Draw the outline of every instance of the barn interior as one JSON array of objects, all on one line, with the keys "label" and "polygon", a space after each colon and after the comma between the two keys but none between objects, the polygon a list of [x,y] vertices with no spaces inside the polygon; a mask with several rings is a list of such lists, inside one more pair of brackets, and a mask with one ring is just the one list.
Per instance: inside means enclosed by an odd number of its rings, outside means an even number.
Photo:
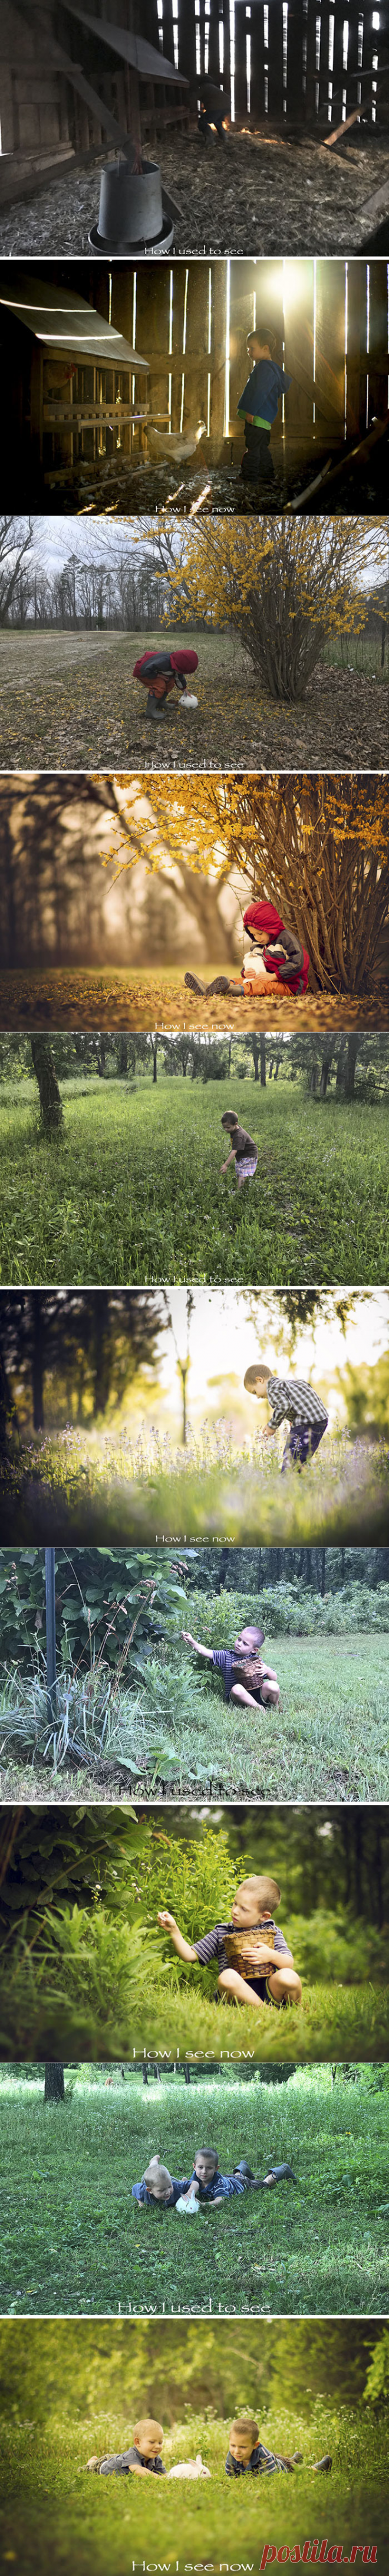
[{"label": "barn interior", "polygon": [[[293,213],[293,248],[304,249],[311,204],[316,226],[322,202],[329,240],[317,231],[316,248],[387,248],[386,137],[389,75],[388,0],[332,0],[263,0],[87,0],[2,0],[0,39],[1,136],[0,167],[0,247],[9,248],[8,214],[28,200],[29,247],[32,255],[45,250],[82,252],[99,229],[99,178],[106,162],[150,155],[158,160],[177,252],[247,251],[257,214],[261,251],[282,250]],[[215,95],[208,98],[207,135],[204,126],[203,81],[211,83],[222,100],[225,151],[202,148],[216,143]],[[11,249],[25,248],[17,226]],[[131,252],[134,234],[122,246]]]},{"label": "barn interior", "polygon": [[[360,503],[368,508],[370,495],[385,507],[388,407],[388,276],[384,261],[289,259],[199,262],[143,262],[42,264],[38,273],[15,262],[0,267],[0,343],[7,396],[3,412],[3,493],[6,507],[16,507],[22,490],[25,506],[58,512],[126,509],[132,514],[163,510],[235,510],[303,505],[321,508],[354,507],[357,477]],[[270,442],[276,480],[258,498],[240,474],[245,436],[237,405],[250,370],[246,335],[261,322],[276,336],[276,359],[292,381],[280,400]]]}]

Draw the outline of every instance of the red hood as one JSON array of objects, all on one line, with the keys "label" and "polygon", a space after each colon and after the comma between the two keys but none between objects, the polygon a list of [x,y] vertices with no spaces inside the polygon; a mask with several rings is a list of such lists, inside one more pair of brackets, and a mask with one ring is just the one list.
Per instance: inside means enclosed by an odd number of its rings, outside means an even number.
[{"label": "red hood", "polygon": [[281,918],[273,905],[265,900],[249,905],[244,914],[244,927],[261,936],[264,935],[269,938],[278,938],[282,932],[283,926]]},{"label": "red hood", "polygon": [[172,669],[176,671],[187,672],[195,671],[198,666],[198,657],[196,652],[189,648],[187,649],[180,649],[171,653],[170,658]]}]

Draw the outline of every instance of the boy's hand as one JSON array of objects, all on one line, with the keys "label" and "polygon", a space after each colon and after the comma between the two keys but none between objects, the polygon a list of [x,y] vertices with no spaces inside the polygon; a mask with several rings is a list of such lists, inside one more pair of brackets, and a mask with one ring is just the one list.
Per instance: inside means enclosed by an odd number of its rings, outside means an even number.
[{"label": "boy's hand", "polygon": [[196,1646],[196,1642],[192,1636],[190,1632],[181,1631],[181,1633],[184,1642],[188,1643],[188,1645],[195,1648]]},{"label": "boy's hand", "polygon": [[169,1931],[178,1929],[175,1919],[171,1913],[166,1910],[158,1911],[157,1919],[161,1926]]}]

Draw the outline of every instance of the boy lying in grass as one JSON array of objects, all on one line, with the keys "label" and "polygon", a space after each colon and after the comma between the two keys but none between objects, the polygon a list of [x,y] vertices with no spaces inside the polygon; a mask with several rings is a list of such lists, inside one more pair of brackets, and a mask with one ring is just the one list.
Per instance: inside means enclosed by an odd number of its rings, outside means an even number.
[{"label": "boy lying in grass", "polygon": [[178,2181],[161,2162],[158,2153],[151,2160],[140,2182],[132,2185],[132,2196],[139,2205],[150,2207],[154,2205],[183,2209],[194,2202],[221,2205],[226,2198],[241,2195],[248,2189],[262,2190],[289,2176],[295,2181],[290,2166],[270,2167],[264,2178],[255,2177],[244,2158],[228,2175],[220,2173],[218,2151],[202,2149],[195,2151],[191,2176]]},{"label": "boy lying in grass", "polygon": [[92,2455],[86,2465],[87,2469],[101,2475],[122,2475],[131,2474],[142,2477],[150,2473],[174,2478],[178,2476],[207,2477],[211,2474],[203,2465],[200,2452],[196,2456],[195,2462],[184,2462],[166,2471],[160,2457],[164,2434],[163,2427],[152,2418],[141,2418],[135,2426],[133,2444],[128,2450],[110,2455]]},{"label": "boy lying in grass", "polygon": [[197,1960],[206,1967],[214,1958],[218,1965],[218,1989],[222,1996],[259,2009],[265,2006],[300,2004],[302,1997],[301,1981],[294,1967],[293,1958],[280,1928],[274,1924],[273,1909],[280,1903],[280,1889],[272,1878],[254,1875],[245,1879],[238,1888],[232,1904],[230,1922],[219,1922],[195,1944],[186,1941],[170,1911],[158,1911],[158,1923],[168,1932],[178,1956],[189,1964]]},{"label": "boy lying in grass", "polygon": [[183,1640],[204,1660],[208,1660],[214,1669],[223,1675],[225,1700],[254,1707],[269,1704],[278,1707],[280,1690],[275,1670],[262,1662],[260,1650],[264,1640],[264,1632],[258,1627],[246,1625],[235,1640],[231,1649],[216,1650],[208,1649],[193,1638],[189,1632],[182,1632]]},{"label": "boy lying in grass", "polygon": [[166,2475],[160,2454],[164,2436],[163,2427],[152,2418],[142,2418],[135,2424],[133,2445],[126,2450],[116,2454],[102,2456],[94,2455],[88,2460],[87,2469],[103,2475],[125,2475],[129,2473],[142,2477],[149,2473],[160,2475]]},{"label": "boy lying in grass", "polygon": [[228,2450],[225,2465],[227,2475],[236,2478],[251,2472],[255,2477],[263,2473],[271,2474],[279,2470],[293,2473],[296,2464],[301,2455],[286,2456],[278,2455],[264,2446],[259,2437],[259,2429],[255,2418],[248,2417],[234,2420],[231,2426]]}]

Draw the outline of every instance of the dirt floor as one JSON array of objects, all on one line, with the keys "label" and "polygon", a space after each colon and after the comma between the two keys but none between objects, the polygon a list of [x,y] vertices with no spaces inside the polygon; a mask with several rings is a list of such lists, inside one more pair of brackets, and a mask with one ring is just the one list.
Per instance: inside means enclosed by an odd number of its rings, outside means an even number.
[{"label": "dirt floor", "polygon": [[[44,479],[44,507],[48,514],[90,515],[93,511],[152,516],[160,514],[254,516],[264,511],[280,515],[291,501],[305,495],[318,475],[331,464],[338,468],[343,459],[336,440],[325,448],[314,448],[302,459],[292,443],[285,455],[280,441],[276,441],[273,454],[274,479],[247,483],[240,471],[240,460],[210,463],[206,438],[200,446],[200,466],[190,461],[182,471],[167,460],[156,465],[151,459],[114,454],[92,462],[83,458],[67,473],[47,470]],[[371,453],[370,463],[345,463],[342,472],[313,492],[309,508],[333,515],[356,508],[366,511],[386,508],[388,465],[388,439],[386,434]]]},{"label": "dirt floor", "polygon": [[[181,210],[175,217],[174,252],[252,256],[254,242],[257,255],[334,255],[364,247],[366,230],[363,208],[386,178],[386,134],[375,135],[366,124],[329,151],[320,141],[289,132],[287,139],[269,131],[267,125],[253,133],[230,133],[226,145],[203,145],[195,132],[158,139],[157,152],[163,181]],[[89,230],[98,222],[100,174],[110,156],[101,153],[87,170],[70,171],[47,187],[3,209],[0,218],[0,249],[6,256],[87,253]]]},{"label": "dirt floor", "polygon": [[185,632],[184,638],[169,631],[169,643],[193,643],[199,654],[199,669],[194,678],[198,706],[192,711],[173,692],[162,721],[152,722],[147,714],[147,692],[132,678],[133,664],[145,638],[112,630],[89,635],[58,630],[0,634],[1,769],[73,770],[84,769],[164,771],[203,770],[275,771],[300,767],[333,771],[386,769],[388,752],[387,689],[377,679],[349,669],[317,663],[304,699],[293,705],[274,701],[246,669],[241,647],[230,635]]},{"label": "dirt floor", "polygon": [[[266,1029],[268,1038],[282,1030],[384,1028],[389,1025],[389,985],[380,983],[369,993],[328,995],[309,992],[302,998],[283,995],[271,1000],[271,1031],[269,1027],[269,1004],[266,1000],[244,1001],[238,996],[203,998],[191,995],[185,986],[183,966],[166,972],[113,969],[62,968],[0,973],[0,1028],[57,1030],[93,1028],[137,1030],[211,1029],[216,1034],[232,1028],[235,1033]],[[219,970],[218,960],[206,970],[210,981]],[[190,960],[190,930],[188,934],[188,964]]]}]

